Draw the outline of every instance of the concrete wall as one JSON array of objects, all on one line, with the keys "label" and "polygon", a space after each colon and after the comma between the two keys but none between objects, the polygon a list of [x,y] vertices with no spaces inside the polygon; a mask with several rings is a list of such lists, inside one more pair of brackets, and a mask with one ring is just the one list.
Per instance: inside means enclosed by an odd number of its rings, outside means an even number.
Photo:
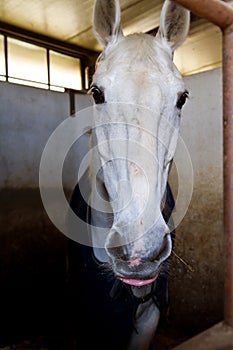
[{"label": "concrete wall", "polygon": [[[52,131],[69,116],[69,96],[64,93],[51,92],[7,83],[0,83],[0,157],[1,161],[0,184],[1,193],[0,262],[0,279],[1,287],[0,304],[4,321],[1,329],[0,344],[7,340],[7,335],[9,328],[23,332],[30,329],[45,332],[52,329],[59,333],[62,308],[61,300],[66,271],[64,236],[51,223],[42,205],[38,188],[38,174],[40,158],[45,145]],[[191,157],[194,176],[192,198],[184,218],[177,228],[174,252],[181,258],[173,255],[171,267],[170,302],[169,322],[173,328],[177,327],[179,332],[192,335],[222,319],[223,278],[222,255],[222,122],[221,99],[221,69],[216,70],[184,78],[191,95],[182,112],[181,133]],[[64,182],[68,190],[72,188],[76,180],[75,158],[79,151],[77,147],[65,163]],[[91,104],[90,96],[80,95],[76,97],[76,109],[80,110]],[[170,179],[175,196],[177,196],[179,176],[174,164]],[[185,174],[187,165],[178,149],[177,158],[178,166]],[[46,313],[47,321],[40,322]],[[32,294],[37,303],[32,303]],[[185,186],[185,181],[180,186]],[[53,319],[48,318],[53,314]]]},{"label": "concrete wall", "polygon": [[[6,83],[0,83],[0,128],[1,132],[0,145],[0,157],[1,163],[0,184],[0,188],[20,188],[25,187],[34,188],[38,188],[39,170],[39,166],[42,153],[48,139],[52,133],[60,123],[69,117],[69,94],[63,93],[55,92]],[[91,100],[90,96],[80,94],[75,97],[76,111],[81,110],[91,104]],[[65,178],[64,181],[68,187],[69,181],[69,172],[64,174]],[[72,164],[70,163],[66,166],[72,168]]]},{"label": "concrete wall", "polygon": [[[69,94],[54,92],[0,82],[0,91],[0,204],[1,208],[0,215],[0,302],[1,318],[0,347],[10,342],[24,339],[33,334],[57,334],[58,343],[62,341],[66,309],[65,283],[66,279],[66,243],[64,237],[51,222],[43,207],[39,190],[39,165],[43,150],[50,135],[62,121],[69,117]],[[75,178],[73,171],[75,160],[75,156],[78,152],[76,148],[65,164],[64,181],[67,190],[71,190],[74,184]],[[75,101],[77,112],[92,103],[88,95],[77,95]]]},{"label": "concrete wall", "polygon": [[[222,178],[223,153],[222,144],[222,86],[221,69],[215,70],[191,76],[185,78],[187,87],[190,92],[190,97],[182,111],[181,134],[190,155],[193,169],[193,191],[191,201],[185,216],[177,228],[174,252],[191,267],[186,266],[183,262],[173,255],[173,264],[171,268],[171,319],[175,320],[176,326],[185,332],[195,333],[223,319],[223,266],[222,243],[223,236],[222,215],[222,193],[223,189]],[[174,192],[176,195],[178,179],[176,167],[174,167],[170,177]],[[182,160],[182,153],[177,157],[180,169],[187,173],[187,162]],[[185,182],[191,180],[187,176]],[[179,183],[181,187],[185,184]]]}]

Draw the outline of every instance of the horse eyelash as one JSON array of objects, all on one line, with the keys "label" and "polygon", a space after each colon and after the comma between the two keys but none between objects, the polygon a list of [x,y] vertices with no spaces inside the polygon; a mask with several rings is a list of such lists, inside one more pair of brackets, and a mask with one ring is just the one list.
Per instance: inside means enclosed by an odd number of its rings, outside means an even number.
[{"label": "horse eyelash", "polygon": [[184,92],[179,94],[178,97],[177,101],[176,106],[179,110],[181,110],[185,103],[187,98],[188,98],[189,93],[186,89]]},{"label": "horse eyelash", "polygon": [[[103,90],[97,86],[98,85],[93,84],[88,92],[88,94],[91,94],[92,95],[94,99],[96,104],[101,104],[105,102],[105,98]],[[97,93],[95,92],[98,92],[98,95],[97,96],[93,96]]]}]

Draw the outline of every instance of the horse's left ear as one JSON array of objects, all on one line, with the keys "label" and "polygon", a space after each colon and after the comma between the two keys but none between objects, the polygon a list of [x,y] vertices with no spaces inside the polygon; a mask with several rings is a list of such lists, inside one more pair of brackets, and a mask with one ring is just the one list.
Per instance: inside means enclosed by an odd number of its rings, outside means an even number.
[{"label": "horse's left ear", "polygon": [[161,13],[160,18],[160,23],[159,30],[157,34],[157,38],[164,39],[166,40],[172,50],[173,51],[181,45],[185,40],[187,36],[189,31],[190,21],[190,11],[186,9],[172,0],[165,0]]},{"label": "horse's left ear", "polygon": [[116,41],[120,36],[124,36],[121,28],[120,7],[119,0],[95,0],[94,9],[94,16],[93,20],[94,28],[94,32],[97,39],[104,48],[108,43]]}]

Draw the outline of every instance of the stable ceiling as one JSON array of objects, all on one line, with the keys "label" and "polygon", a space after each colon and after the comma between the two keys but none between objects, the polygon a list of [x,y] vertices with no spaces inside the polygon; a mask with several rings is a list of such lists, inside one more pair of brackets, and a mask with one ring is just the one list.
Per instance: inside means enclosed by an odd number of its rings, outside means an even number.
[{"label": "stable ceiling", "polygon": [[[94,50],[101,50],[93,34],[92,27],[92,17],[94,0],[28,0],[1,0],[0,5],[0,21],[31,31],[42,34],[47,36]],[[156,27],[159,21],[159,16],[163,1],[159,0],[121,0],[122,16],[122,23],[126,34],[137,31],[148,31]]]},{"label": "stable ceiling", "polygon": [[[0,21],[6,24],[11,25],[36,33],[40,34],[68,43],[100,52],[101,48],[93,35],[92,26],[92,17],[94,0],[0,0]],[[203,21],[193,17],[189,38],[183,47],[183,51],[188,44],[186,51],[181,53],[187,55],[187,50],[193,53],[188,61],[196,54],[195,65],[189,63],[189,67],[185,67],[185,61],[177,57],[178,63],[181,67],[183,73],[187,74],[198,71],[199,67],[203,66],[203,70],[207,67],[213,67],[221,65],[221,36],[218,28]],[[123,31],[127,34],[134,32],[146,32],[151,31],[158,27],[160,13],[163,2],[162,0],[120,0]],[[204,63],[201,62],[204,57]]]}]

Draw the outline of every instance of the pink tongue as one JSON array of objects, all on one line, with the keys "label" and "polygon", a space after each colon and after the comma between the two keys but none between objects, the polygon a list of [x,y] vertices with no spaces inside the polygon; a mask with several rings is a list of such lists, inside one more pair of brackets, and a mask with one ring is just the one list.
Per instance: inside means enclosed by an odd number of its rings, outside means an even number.
[{"label": "pink tongue", "polygon": [[156,276],[150,279],[144,280],[135,279],[131,279],[119,278],[121,281],[127,284],[139,287],[142,286],[149,284],[153,282],[157,279],[158,275],[156,275]]}]

